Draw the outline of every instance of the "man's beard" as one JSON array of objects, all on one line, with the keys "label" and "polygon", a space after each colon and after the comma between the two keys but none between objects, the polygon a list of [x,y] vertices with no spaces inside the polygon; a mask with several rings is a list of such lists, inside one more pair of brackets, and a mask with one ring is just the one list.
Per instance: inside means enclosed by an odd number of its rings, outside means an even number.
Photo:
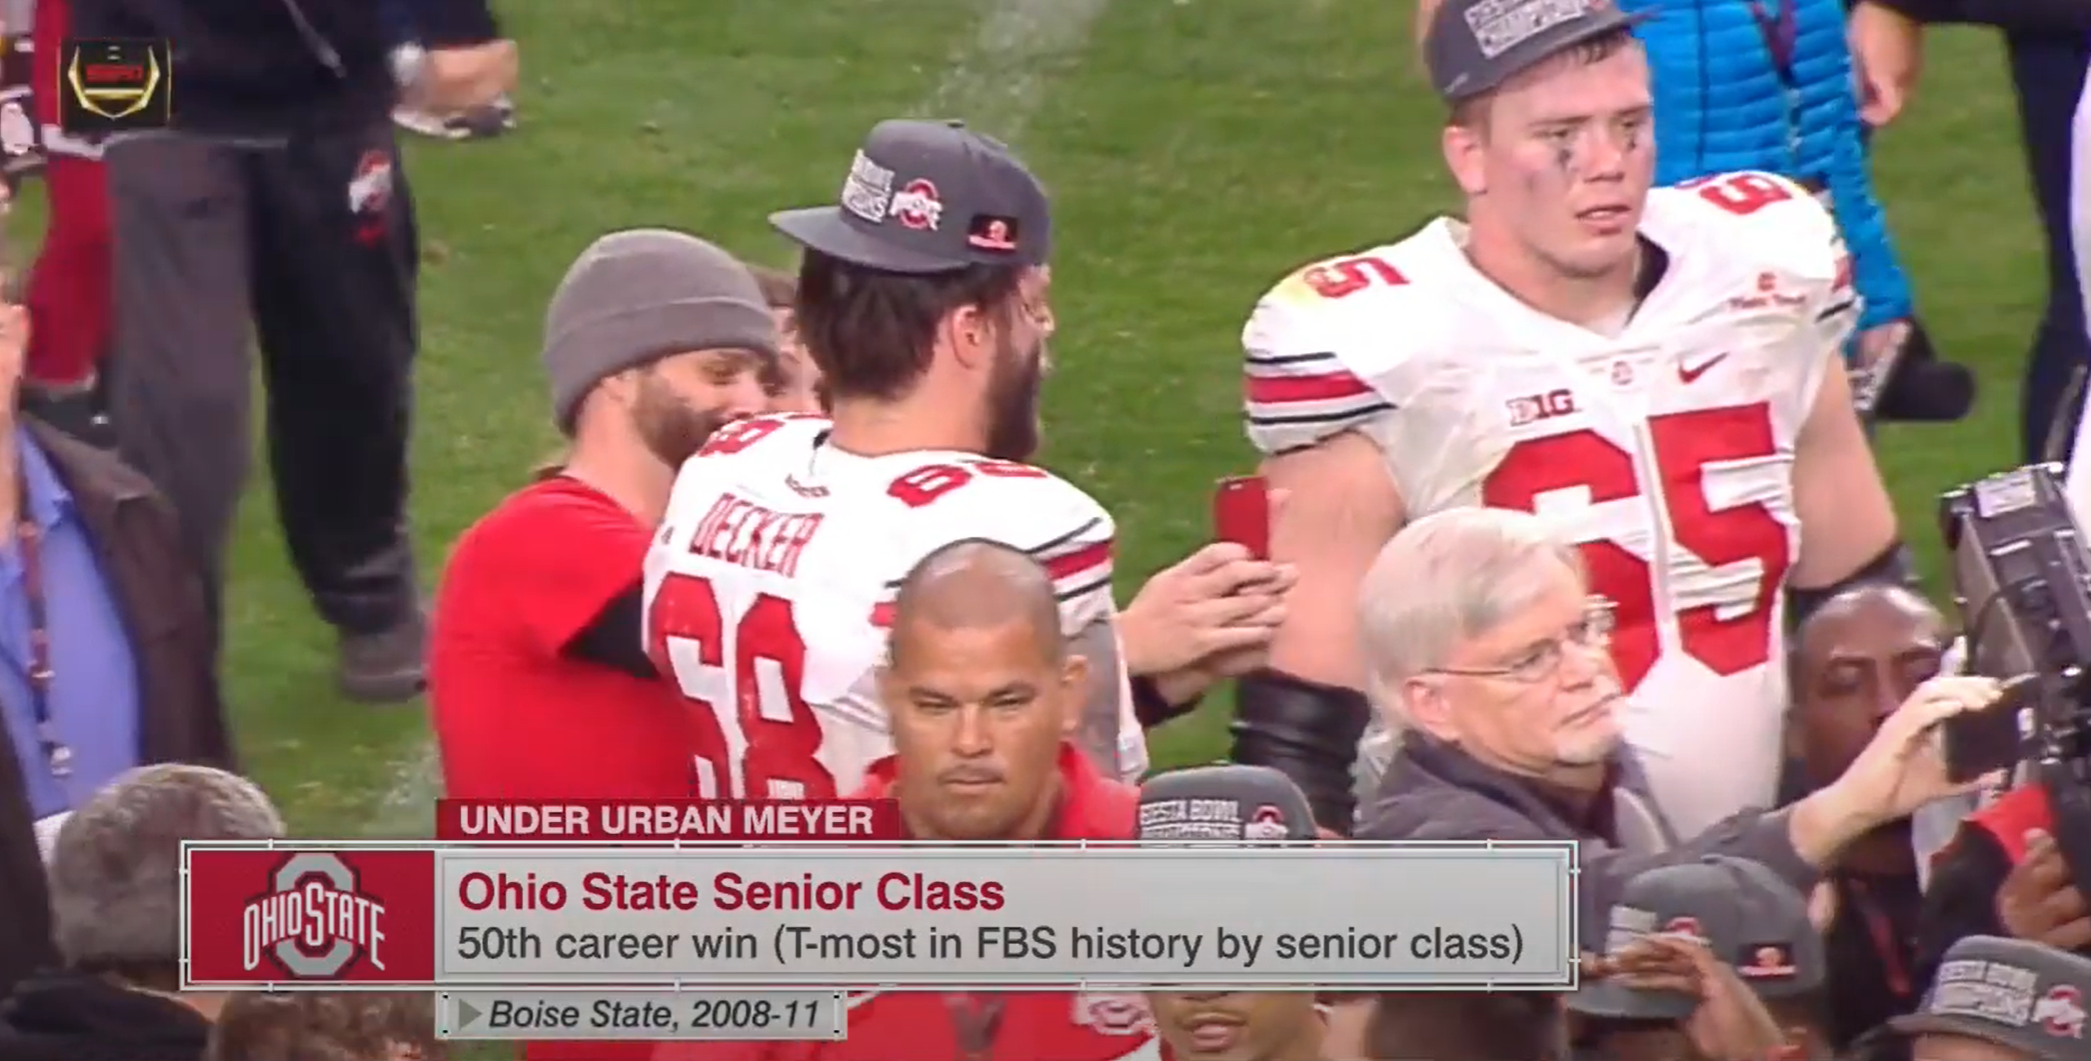
[{"label": "man's beard", "polygon": [[1042,383],[1045,349],[1043,340],[1039,340],[1030,351],[1015,351],[1004,338],[988,381],[989,427],[985,455],[993,459],[1020,462],[1029,462],[1040,447],[1039,399]]},{"label": "man's beard", "polygon": [[712,434],[726,423],[727,417],[718,409],[696,409],[676,395],[666,386],[649,377],[640,383],[631,413],[633,425],[644,444],[655,456],[670,467],[677,469],[700,450]]}]

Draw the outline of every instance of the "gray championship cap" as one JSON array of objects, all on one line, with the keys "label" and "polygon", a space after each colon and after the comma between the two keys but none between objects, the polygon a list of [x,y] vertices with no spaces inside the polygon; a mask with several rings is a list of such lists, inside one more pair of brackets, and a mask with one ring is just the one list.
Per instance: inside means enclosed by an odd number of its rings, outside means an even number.
[{"label": "gray championship cap", "polygon": [[1247,843],[1316,839],[1317,833],[1310,805],[1301,790],[1283,774],[1270,767],[1228,764],[1182,769],[1157,775],[1144,782],[1140,789],[1137,839],[1144,841],[1224,841]]},{"label": "gray championship cap", "polygon": [[889,120],[877,124],[854,157],[836,205],[787,210],[770,215],[772,225],[799,244],[838,259],[871,269],[910,274],[948,272],[974,265],[1042,265],[1050,258],[1051,224],[1047,195],[1039,181],[1004,144],[953,121]]},{"label": "gray championship cap", "polygon": [[2036,1061],[2091,1061],[2091,1042],[2086,1039],[2086,997],[2091,994],[2091,960],[2029,941],[1972,935],[1951,945],[1918,1012],[1890,1020],[1890,1028],[1904,1036],[1947,1035],[1977,1040],[2006,1048]]},{"label": "gray championship cap", "polygon": [[[1606,950],[1614,954],[1642,935],[1676,933],[1702,939],[1716,958],[1733,966],[1740,978],[1765,999],[1792,997],[1819,988],[1825,980],[1827,960],[1820,935],[1808,918],[1806,899],[1794,888],[1758,862],[1724,856],[1707,856],[1699,861],[1650,869],[1629,880],[1611,914]],[[1657,1020],[1683,1019],[1696,1008],[1697,1000],[1681,993],[1635,989],[1609,979],[1586,984],[1568,999],[1569,1009],[1589,1016]]]},{"label": "gray championship cap", "polygon": [[1458,102],[1492,91],[1517,75],[1584,42],[1640,23],[1648,14],[1629,14],[1616,7],[1616,0],[1443,0],[1431,19],[1424,42],[1425,60],[1434,90],[1447,102]]}]

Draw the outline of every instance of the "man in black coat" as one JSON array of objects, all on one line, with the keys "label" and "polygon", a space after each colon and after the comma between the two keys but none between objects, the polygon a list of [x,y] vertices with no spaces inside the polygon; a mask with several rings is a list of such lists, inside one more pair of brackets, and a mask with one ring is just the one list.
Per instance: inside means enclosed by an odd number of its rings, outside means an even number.
[{"label": "man in black coat", "polygon": [[193,562],[206,573],[214,612],[250,450],[248,333],[251,321],[262,353],[273,478],[291,558],[323,616],[340,631],[340,684],[353,697],[377,702],[410,699],[422,686],[425,632],[406,527],[407,455],[418,252],[412,205],[389,119],[402,82],[427,105],[469,106],[512,88],[516,70],[515,44],[502,39],[485,0],[424,0],[417,13],[427,46],[412,70],[394,71],[388,35],[374,0],[75,0],[76,36],[166,40],[177,86],[170,128],[114,137],[106,146],[114,247],[110,410],[121,451],[175,506]]},{"label": "man in black coat", "polygon": [[2022,455],[2028,462],[2069,458],[2091,366],[2091,333],[2082,296],[2081,268],[2072,232],[2073,186],[2088,178],[2077,175],[2078,159],[2091,145],[2077,145],[2074,121],[2091,63],[2091,5],[2078,0],[1859,0],[1852,12],[1851,43],[1864,97],[1862,116],[1875,127],[1897,118],[1915,87],[1922,63],[1922,28],[1929,24],[1982,24],[2003,30],[2019,107],[2027,165],[2044,234],[2048,279],[2046,307],[2026,369],[2021,411]]}]

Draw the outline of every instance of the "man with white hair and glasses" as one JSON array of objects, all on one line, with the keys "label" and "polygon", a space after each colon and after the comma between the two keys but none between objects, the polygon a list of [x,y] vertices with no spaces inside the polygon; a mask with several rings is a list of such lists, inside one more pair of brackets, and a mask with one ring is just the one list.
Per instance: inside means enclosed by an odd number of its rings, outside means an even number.
[{"label": "man with white hair and glasses", "polygon": [[1620,733],[1624,688],[1607,652],[1610,603],[1591,596],[1580,553],[1537,516],[1511,509],[1453,508],[1415,520],[1383,549],[1362,584],[1360,620],[1368,696],[1389,725],[1401,732],[1391,765],[1361,819],[1358,837],[1379,840],[1433,839],[1580,840],[1583,950],[1601,953],[1609,913],[1627,879],[1652,866],[1720,854],[1762,862],[1804,892],[1838,851],[1868,830],[1962,787],[1948,782],[1930,732],[1951,714],[1988,707],[1998,697],[1995,680],[1943,675],[1918,686],[1841,779],[1778,812],[1747,809],[1680,843],[1653,813]]}]

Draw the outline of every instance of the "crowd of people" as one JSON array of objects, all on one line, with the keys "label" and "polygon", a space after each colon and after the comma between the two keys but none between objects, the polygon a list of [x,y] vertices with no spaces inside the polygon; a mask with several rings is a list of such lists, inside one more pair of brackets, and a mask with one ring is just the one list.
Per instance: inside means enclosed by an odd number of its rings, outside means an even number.
[{"label": "crowd of people", "polygon": [[[239,776],[217,676],[225,544],[247,463],[247,325],[260,334],[276,489],[296,566],[341,641],[340,684],[372,701],[428,696],[446,793],[462,798],[894,799],[909,837],[923,841],[1160,840],[1139,807],[1185,796],[1275,811],[1283,840],[1578,840],[1580,988],[1572,992],[859,992],[841,1043],[528,1043],[531,1061],[1104,1061],[2050,1059],[2090,1058],[2091,921],[2039,789],[1949,777],[1937,735],[1949,718],[1995,708],[2007,676],[1958,673],[1952,622],[1919,593],[1869,438],[1873,416],[1951,417],[1956,368],[1930,355],[1866,184],[1860,120],[1891,121],[1913,84],[1914,11],[1864,0],[1851,24],[1865,95],[1826,101],[1813,85],[1852,58],[1823,40],[1815,6],[1763,26],[1781,122],[1756,147],[1666,116],[1728,107],[1650,76],[1679,45],[1632,4],[1447,0],[1421,5],[1422,60],[1449,116],[1440,147],[1463,208],[1404,239],[1300,266],[1258,300],[1242,331],[1245,423],[1270,500],[1267,533],[1204,545],[1118,602],[1113,515],[1077,485],[1033,463],[1052,337],[1053,205],[1013,148],[957,121],[882,121],[847,162],[836,202],[771,215],[801,261],[778,273],[672,228],[613,231],[581,252],[549,300],[541,355],[550,418],[565,446],[455,544],[425,619],[402,516],[417,237],[391,123],[461,140],[512,124],[516,51],[476,0],[286,0],[279,12],[179,0],[205,29],[175,52],[216,70],[170,131],[78,144],[43,113],[54,226],[26,296],[0,310],[0,656],[0,994],[0,1061],[364,1061],[443,1057],[429,994],[207,994],[183,989],[176,924],[181,842],[291,836],[267,794]],[[1154,774],[1145,736],[1233,688],[1230,764]],[[177,37],[146,0],[42,0],[34,29],[39,64],[66,32]],[[1941,851],[1914,824],[1926,812],[1955,825]]]}]

